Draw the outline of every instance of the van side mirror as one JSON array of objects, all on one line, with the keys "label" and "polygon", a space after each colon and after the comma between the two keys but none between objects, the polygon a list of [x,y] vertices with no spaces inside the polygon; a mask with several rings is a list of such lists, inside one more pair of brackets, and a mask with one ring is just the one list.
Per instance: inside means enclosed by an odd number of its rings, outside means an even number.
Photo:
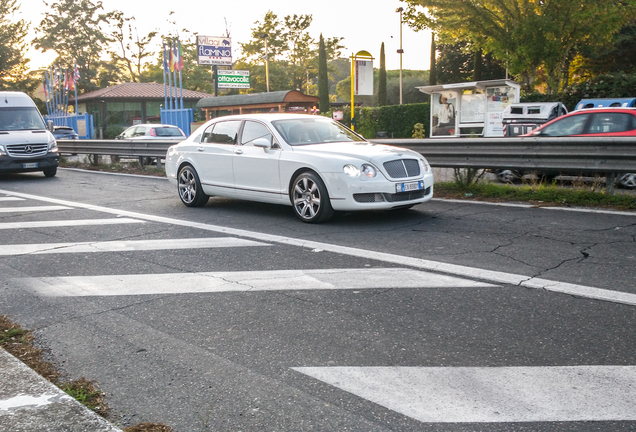
[{"label": "van side mirror", "polygon": [[48,131],[52,133],[53,133],[54,129],[54,124],[52,120],[48,120],[46,126]]}]

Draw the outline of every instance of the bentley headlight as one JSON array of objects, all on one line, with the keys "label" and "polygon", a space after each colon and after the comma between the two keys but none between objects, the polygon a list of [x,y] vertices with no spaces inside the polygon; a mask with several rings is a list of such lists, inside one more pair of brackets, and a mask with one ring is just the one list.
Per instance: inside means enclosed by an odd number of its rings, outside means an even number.
[{"label": "bentley headlight", "polygon": [[360,170],[355,166],[351,164],[348,164],[343,167],[344,173],[351,177],[359,177],[360,175]]},{"label": "bentley headlight", "polygon": [[431,168],[426,159],[419,159],[419,163],[421,168],[424,173],[428,172],[432,169]]},{"label": "bentley headlight", "polygon": [[361,168],[361,171],[366,177],[371,178],[375,177],[377,173],[376,168],[371,165],[367,164],[363,164]]}]

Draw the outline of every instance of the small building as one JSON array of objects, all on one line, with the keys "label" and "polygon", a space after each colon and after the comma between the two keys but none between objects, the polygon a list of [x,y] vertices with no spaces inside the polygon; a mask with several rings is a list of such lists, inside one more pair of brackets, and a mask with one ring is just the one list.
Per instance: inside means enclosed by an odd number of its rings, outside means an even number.
[{"label": "small building", "polygon": [[520,85],[513,81],[505,79],[494,80],[423,86],[417,88],[422,92],[431,95],[431,110],[430,137],[449,137],[474,136],[495,137],[504,135],[503,124],[503,112],[508,105],[519,102],[520,92]]},{"label": "small building", "polygon": [[[107,127],[115,127],[121,129],[135,124],[146,123],[160,123],[160,109],[169,107],[164,106],[166,92],[172,91],[173,101],[175,96],[181,97],[181,91],[175,87],[170,88],[158,83],[123,83],[83,94],[78,96],[78,112],[93,115],[95,130],[104,134]],[[207,93],[183,89],[183,102],[184,108],[195,108],[198,101],[211,96]]]},{"label": "small building", "polygon": [[261,93],[253,93],[242,95],[236,95],[212,97],[207,97],[200,100],[195,106],[205,111],[205,120],[216,117],[220,115],[254,113],[285,112],[309,112],[319,104],[319,97],[304,94],[296,90],[290,90],[288,91],[281,91]]}]

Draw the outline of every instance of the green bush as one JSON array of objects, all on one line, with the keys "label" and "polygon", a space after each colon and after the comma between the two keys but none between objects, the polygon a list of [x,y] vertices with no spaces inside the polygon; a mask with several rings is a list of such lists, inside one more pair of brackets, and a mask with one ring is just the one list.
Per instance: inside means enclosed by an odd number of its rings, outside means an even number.
[{"label": "green bush", "polygon": [[115,139],[117,135],[118,135],[123,132],[125,128],[121,126],[117,125],[108,125],[105,130],[104,133],[104,139]]},{"label": "green bush", "polygon": [[[430,123],[430,103],[421,103],[419,104],[410,104],[373,107],[356,108],[355,113],[355,131],[367,138],[375,138],[377,132],[382,131],[386,132],[389,138],[411,138],[413,133],[414,124],[421,123],[425,125]],[[351,126],[351,112],[349,107],[345,107],[342,111],[344,116],[343,123],[349,127]],[[327,114],[331,116],[331,112]]]},{"label": "green bush", "polygon": [[554,102],[559,101],[564,103],[569,110],[573,110],[578,102],[583,99],[609,98],[632,97],[636,97],[636,74],[616,73],[611,74],[600,75],[580,83],[570,85],[561,92],[548,95],[536,92],[532,93],[522,93],[520,100],[523,102]]}]

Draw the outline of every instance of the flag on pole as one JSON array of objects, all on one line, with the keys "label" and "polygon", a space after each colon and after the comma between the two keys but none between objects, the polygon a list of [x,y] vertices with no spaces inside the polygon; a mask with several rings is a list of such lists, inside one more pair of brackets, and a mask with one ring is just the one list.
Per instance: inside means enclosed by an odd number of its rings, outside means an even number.
[{"label": "flag on pole", "polygon": [[182,109],[184,108],[183,99],[182,76],[183,62],[180,39],[177,39],[178,44],[179,72],[179,76],[180,98],[180,108]]},{"label": "flag on pole", "polygon": [[173,72],[174,72],[175,69],[174,68],[175,65],[174,60],[174,53],[173,40],[172,42],[169,38],[168,40],[168,46],[170,58],[170,71]]},{"label": "flag on pole", "polygon": [[75,61],[74,67],[73,82],[76,83],[80,78],[80,74],[79,69],[76,62]]}]

